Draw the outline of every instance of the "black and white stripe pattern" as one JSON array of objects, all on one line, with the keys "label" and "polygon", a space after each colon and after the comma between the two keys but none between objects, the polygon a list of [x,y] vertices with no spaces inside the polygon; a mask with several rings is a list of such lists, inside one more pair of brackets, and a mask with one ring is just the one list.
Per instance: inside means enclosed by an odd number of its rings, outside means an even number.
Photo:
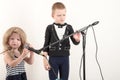
[{"label": "black and white stripe pattern", "polygon": [[6,66],[7,72],[7,76],[16,75],[20,74],[24,72],[25,72],[24,61],[22,61],[22,62],[17,65],[18,66],[12,67],[7,64]]}]

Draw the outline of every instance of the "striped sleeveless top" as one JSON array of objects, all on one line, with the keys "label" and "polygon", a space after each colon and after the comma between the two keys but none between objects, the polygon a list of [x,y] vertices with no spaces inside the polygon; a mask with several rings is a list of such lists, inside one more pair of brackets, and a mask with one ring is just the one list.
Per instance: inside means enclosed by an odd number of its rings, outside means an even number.
[{"label": "striped sleeveless top", "polygon": [[22,73],[26,71],[25,70],[24,63],[25,65],[24,59],[22,62],[18,64],[14,67],[12,67],[7,64],[6,67],[7,71],[7,75],[5,76],[8,76],[17,75]]}]

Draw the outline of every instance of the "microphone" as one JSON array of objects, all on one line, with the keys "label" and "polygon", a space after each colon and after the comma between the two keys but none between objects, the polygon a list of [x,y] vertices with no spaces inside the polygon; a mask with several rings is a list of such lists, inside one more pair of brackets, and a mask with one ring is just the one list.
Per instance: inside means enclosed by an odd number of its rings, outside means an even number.
[{"label": "microphone", "polygon": [[28,46],[30,45],[26,43],[24,46],[24,48],[25,48],[38,54],[40,54],[42,50],[37,50],[31,47]]},{"label": "microphone", "polygon": [[97,25],[99,22],[100,21],[97,21],[93,23],[92,22],[91,26]]}]

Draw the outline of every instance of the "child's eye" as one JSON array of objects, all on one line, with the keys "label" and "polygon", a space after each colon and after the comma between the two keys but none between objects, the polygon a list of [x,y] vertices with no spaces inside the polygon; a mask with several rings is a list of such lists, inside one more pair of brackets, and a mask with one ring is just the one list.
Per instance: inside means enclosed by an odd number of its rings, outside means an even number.
[{"label": "child's eye", "polygon": [[10,40],[14,40],[14,38],[10,38]]},{"label": "child's eye", "polygon": [[16,39],[19,41],[20,41],[20,39]]},{"label": "child's eye", "polygon": [[62,15],[65,16],[67,15]]}]

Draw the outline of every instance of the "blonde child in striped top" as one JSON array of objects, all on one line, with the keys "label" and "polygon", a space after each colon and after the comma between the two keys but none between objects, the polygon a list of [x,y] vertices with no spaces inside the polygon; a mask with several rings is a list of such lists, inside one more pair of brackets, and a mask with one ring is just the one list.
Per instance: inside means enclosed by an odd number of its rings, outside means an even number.
[{"label": "blonde child in striped top", "polygon": [[[8,29],[4,35],[3,40],[4,51],[5,50],[7,51],[5,52],[4,53],[4,58],[6,65],[7,74],[6,76],[6,80],[27,80],[25,69],[24,64],[24,62],[28,62],[26,63],[31,64],[33,63],[33,56],[34,56],[33,52],[28,50],[29,49],[24,48],[24,44],[26,43],[26,35],[25,33],[21,28],[17,27],[12,27]],[[28,55],[29,53],[29,57]]]}]

